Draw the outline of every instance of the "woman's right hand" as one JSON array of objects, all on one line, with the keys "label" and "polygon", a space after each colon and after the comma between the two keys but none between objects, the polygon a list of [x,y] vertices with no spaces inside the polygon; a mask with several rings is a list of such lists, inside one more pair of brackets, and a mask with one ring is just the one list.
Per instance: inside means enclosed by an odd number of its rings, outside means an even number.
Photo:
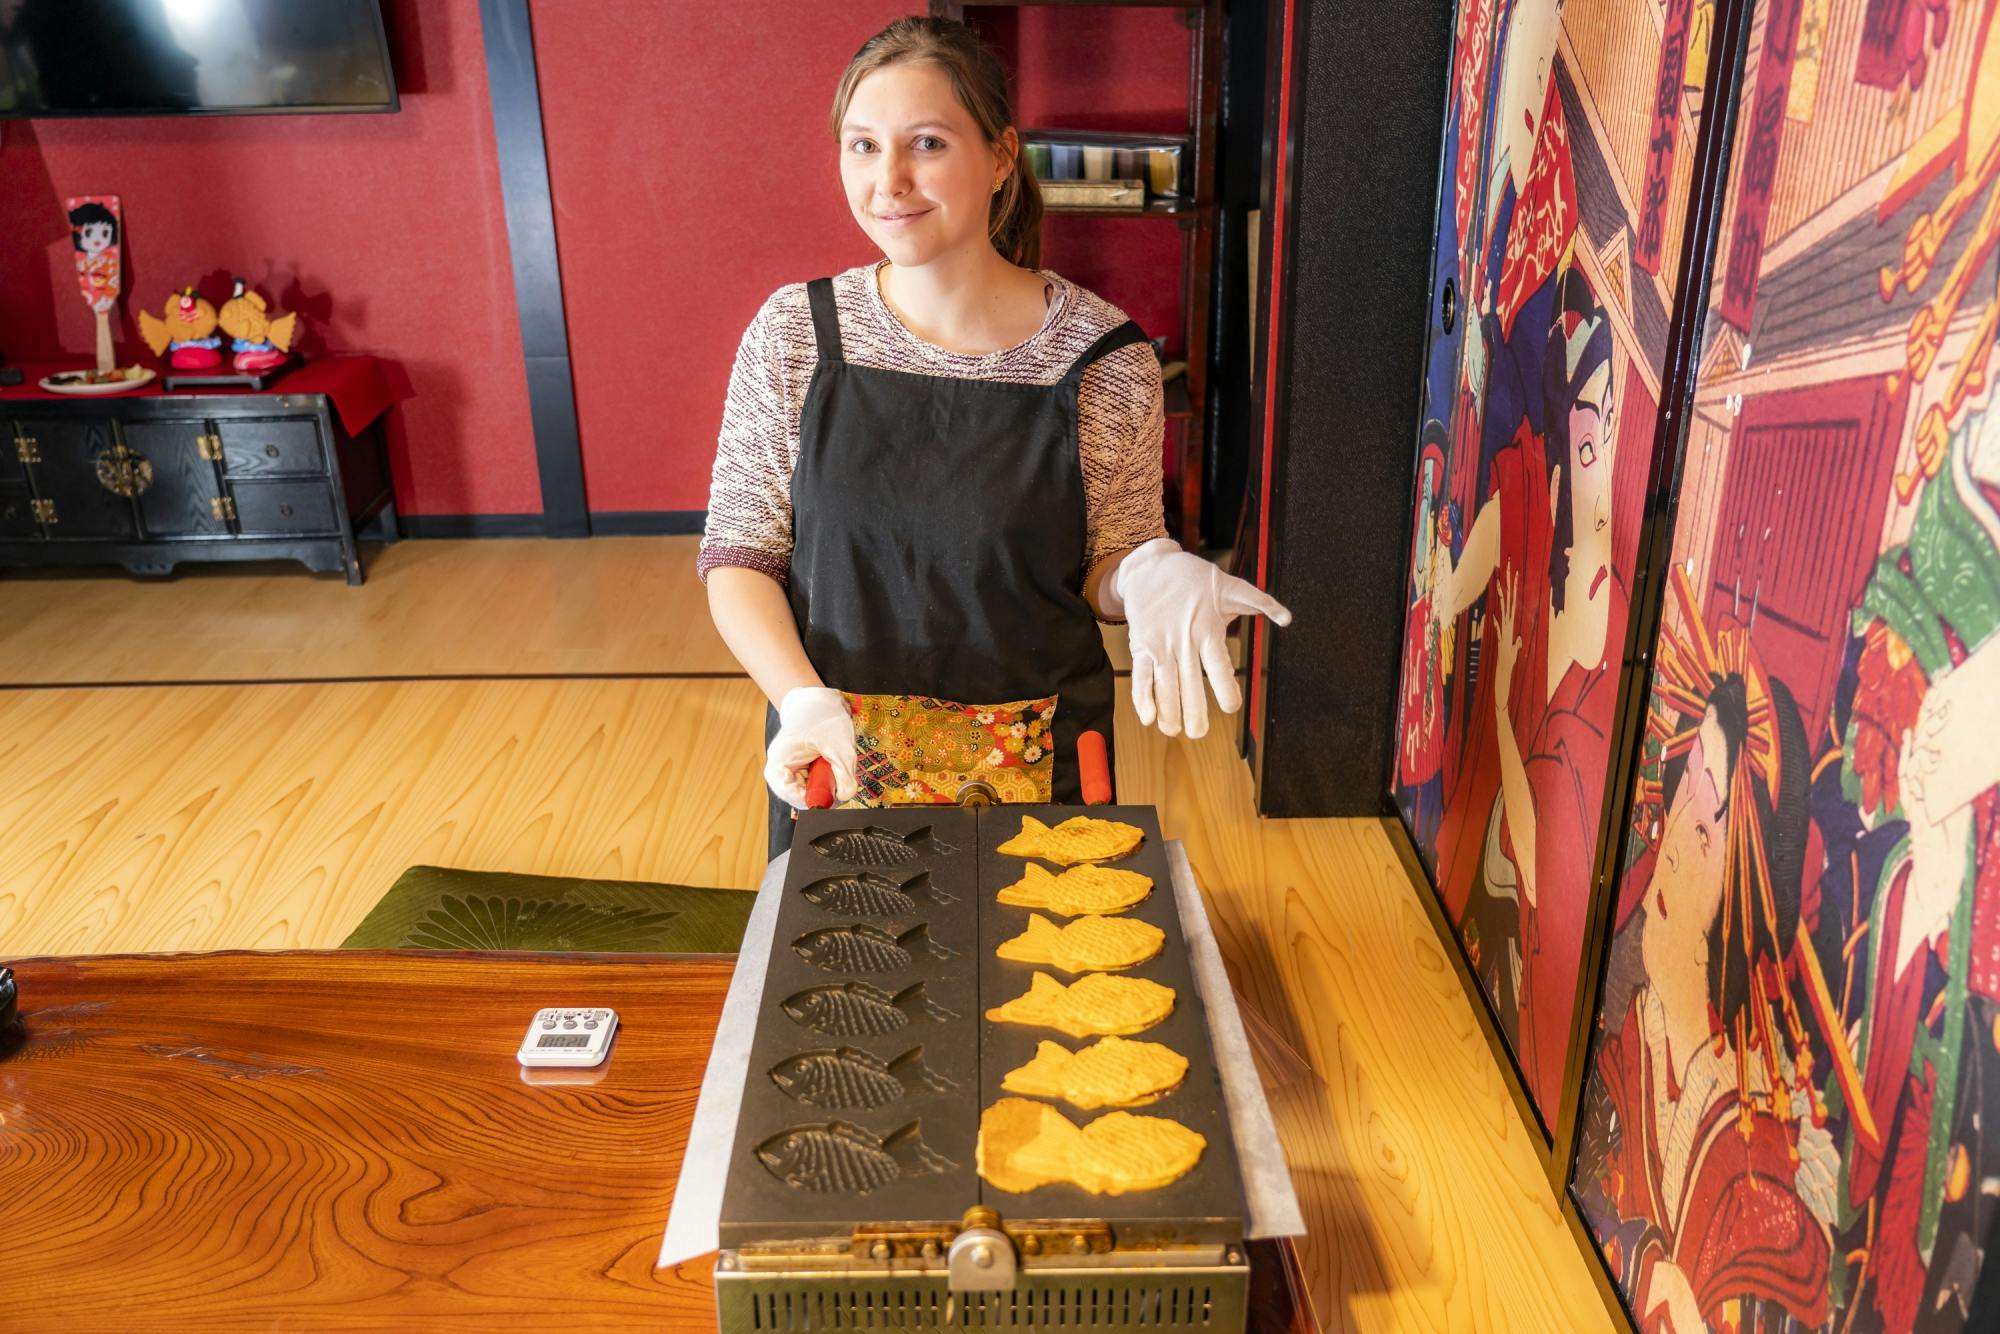
[{"label": "woman's right hand", "polygon": [[833,771],[836,803],[850,801],[857,793],[858,754],[852,715],[841,691],[823,687],[797,687],[787,692],[778,706],[780,725],[768,748],[764,777],[772,792],[798,810],[807,807],[806,782],[808,769],[813,761],[824,756]]}]

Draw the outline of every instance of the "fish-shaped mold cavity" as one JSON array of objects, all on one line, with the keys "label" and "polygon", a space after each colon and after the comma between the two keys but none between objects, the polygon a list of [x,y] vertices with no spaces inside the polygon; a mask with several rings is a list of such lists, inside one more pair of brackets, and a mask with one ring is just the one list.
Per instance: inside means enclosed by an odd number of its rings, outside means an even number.
[{"label": "fish-shaped mold cavity", "polygon": [[914,1121],[882,1138],[846,1121],[791,1126],[756,1147],[756,1156],[773,1176],[793,1188],[815,1192],[864,1195],[898,1180],[953,1170],[958,1165],[923,1144],[920,1123]]},{"label": "fish-shaped mold cavity", "polygon": [[848,974],[891,972],[907,968],[920,950],[941,961],[956,957],[957,952],[930,940],[927,925],[921,923],[895,937],[875,926],[858,923],[820,929],[804,934],[792,942],[792,949],[803,959],[824,971]]},{"label": "fish-shaped mold cavity", "polygon": [[927,1069],[921,1045],[886,1063],[878,1057],[860,1049],[844,1047],[803,1052],[777,1064],[768,1075],[781,1090],[798,1102],[830,1109],[874,1109],[913,1093],[950,1090],[956,1084]]},{"label": "fish-shaped mold cavity", "polygon": [[931,827],[925,826],[906,835],[871,825],[856,829],[837,830],[814,838],[810,844],[818,854],[830,860],[853,865],[879,867],[907,864],[928,853],[952,853],[956,848],[933,837]]},{"label": "fish-shaped mold cavity", "polygon": [[900,882],[878,874],[864,872],[829,877],[804,886],[800,892],[809,902],[826,911],[861,917],[890,918],[908,915],[918,909],[920,904],[941,905],[953,903],[956,898],[933,887],[928,873],[924,872]]},{"label": "fish-shaped mold cavity", "polygon": [[838,1038],[877,1036],[900,1030],[916,1020],[943,1022],[958,1018],[958,1014],[930,1000],[921,981],[894,994],[862,981],[812,987],[793,994],[781,1003],[782,1010],[798,1024],[815,1032]]}]

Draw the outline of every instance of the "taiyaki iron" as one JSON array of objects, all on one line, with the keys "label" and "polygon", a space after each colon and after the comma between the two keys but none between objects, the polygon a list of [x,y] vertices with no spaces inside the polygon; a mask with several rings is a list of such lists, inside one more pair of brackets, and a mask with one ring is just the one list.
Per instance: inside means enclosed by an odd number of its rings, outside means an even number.
[{"label": "taiyaki iron", "polygon": [[1194,1168],[1206,1146],[1206,1137],[1172,1120],[1112,1111],[1080,1129],[1056,1108],[1021,1098],[1002,1098],[982,1114],[975,1161],[981,1177],[999,1189],[1019,1194],[1048,1184],[1070,1183],[1094,1194],[1116,1195],[1164,1187]]},{"label": "taiyaki iron", "polygon": [[935,839],[928,825],[905,835],[875,826],[868,826],[858,829],[842,829],[818,836],[810,844],[818,854],[833,861],[862,866],[890,866],[911,862],[928,853],[949,854],[956,851],[955,847]]},{"label": "taiyaki iron", "polygon": [[997,851],[1007,855],[1039,858],[1067,866],[1079,863],[1110,860],[1125,856],[1137,848],[1143,839],[1143,831],[1132,825],[1084,816],[1072,817],[1051,828],[1032,816],[1024,816],[1021,833],[998,846]]},{"label": "taiyaki iron", "polygon": [[876,1036],[899,1030],[915,1020],[948,1021],[959,1016],[954,1012],[929,1000],[921,981],[893,994],[862,981],[813,987],[794,994],[780,1004],[783,1011],[796,1022],[813,1031],[836,1037]]},{"label": "taiyaki iron", "polygon": [[928,872],[900,882],[872,872],[830,877],[804,886],[799,893],[815,906],[831,912],[864,917],[898,917],[916,911],[920,898],[926,903],[945,904],[955,902],[955,896],[946,894],[931,885]]},{"label": "taiyaki iron", "polygon": [[1087,864],[1072,867],[1056,875],[1034,861],[1025,865],[1023,879],[998,891],[997,900],[1001,904],[1046,910],[1067,917],[1091,914],[1109,914],[1123,911],[1144,901],[1152,889],[1152,879],[1137,872]]},{"label": "taiyaki iron", "polygon": [[1131,1107],[1153,1102],[1180,1084],[1188,1068],[1188,1060],[1162,1044],[1108,1036],[1073,1053],[1055,1041],[1042,1040],[1033,1059],[1004,1076],[1001,1088],[1009,1092],[1061,1100],[1087,1110],[1102,1107]]},{"label": "taiyaki iron", "polygon": [[1159,955],[1164,942],[1164,931],[1148,922],[1127,918],[1084,916],[1060,927],[1038,913],[1030,914],[1025,932],[999,945],[996,952],[1000,958],[1016,962],[1049,965],[1068,973],[1129,968]]},{"label": "taiyaki iron", "polygon": [[909,966],[915,950],[924,950],[940,960],[956,957],[957,952],[929,940],[926,924],[920,924],[896,937],[878,927],[863,924],[817,929],[800,937],[792,943],[793,951],[813,965],[826,971],[851,974],[895,971]]},{"label": "taiyaki iron", "polygon": [[887,1064],[867,1051],[849,1047],[804,1052],[780,1063],[768,1073],[773,1082],[790,1097],[802,1103],[832,1109],[855,1108],[873,1109],[924,1089],[941,1091],[954,1085],[926,1068],[921,1047],[914,1047]]},{"label": "taiyaki iron", "polygon": [[923,1144],[919,1123],[913,1122],[880,1139],[852,1123],[838,1121],[793,1127],[772,1137],[755,1150],[758,1158],[772,1174],[789,1186],[818,1193],[839,1192],[863,1195],[899,1179],[952,1170],[956,1165]]},{"label": "taiyaki iron", "polygon": [[987,1020],[1053,1028],[1074,1037],[1133,1034],[1153,1026],[1171,1014],[1175,999],[1174,989],[1145,979],[1092,972],[1067,987],[1046,973],[1035,972],[1028,993],[986,1012]]}]

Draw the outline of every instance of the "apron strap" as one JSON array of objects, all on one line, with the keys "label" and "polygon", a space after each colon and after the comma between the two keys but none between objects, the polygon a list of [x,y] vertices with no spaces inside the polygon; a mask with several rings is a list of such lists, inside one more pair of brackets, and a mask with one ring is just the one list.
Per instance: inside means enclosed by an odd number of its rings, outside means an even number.
[{"label": "apron strap", "polygon": [[1141,327],[1134,321],[1128,320],[1105,333],[1079,356],[1064,377],[1064,382],[1080,383],[1086,367],[1101,357],[1134,343],[1144,343],[1148,341]]},{"label": "apron strap", "polygon": [[807,290],[820,360],[838,362],[844,360],[839,330],[836,306],[831,278],[823,277],[807,282]]}]

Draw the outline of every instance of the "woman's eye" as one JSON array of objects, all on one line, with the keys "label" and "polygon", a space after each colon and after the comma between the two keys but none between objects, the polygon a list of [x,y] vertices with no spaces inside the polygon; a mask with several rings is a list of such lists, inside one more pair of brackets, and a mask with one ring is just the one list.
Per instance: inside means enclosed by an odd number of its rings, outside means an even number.
[{"label": "woman's eye", "polygon": [[850,142],[848,151],[863,153],[872,152],[874,148],[873,142],[865,139],[857,139]]},{"label": "woman's eye", "polygon": [[941,149],[945,147],[944,141],[934,136],[922,136],[918,141],[919,147],[929,150]]},{"label": "woman's eye", "polygon": [[1695,831],[1701,852],[1705,855],[1709,852],[1711,840],[1710,831],[1706,825],[1698,824]]}]

